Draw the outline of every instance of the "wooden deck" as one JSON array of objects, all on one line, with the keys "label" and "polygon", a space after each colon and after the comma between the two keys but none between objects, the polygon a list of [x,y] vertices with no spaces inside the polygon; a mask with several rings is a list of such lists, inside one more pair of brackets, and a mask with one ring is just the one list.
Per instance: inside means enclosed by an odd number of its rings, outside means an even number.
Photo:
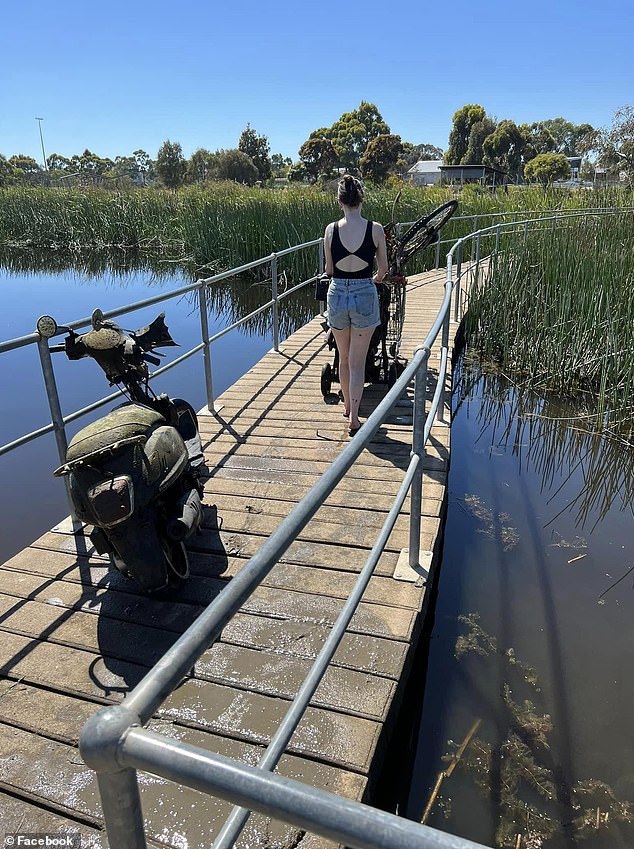
[{"label": "wooden deck", "polygon": [[[240,569],[349,441],[341,404],[325,404],[320,392],[320,366],[332,359],[318,318],[301,328],[275,352],[270,352],[217,400],[218,415],[200,414],[208,470],[204,529],[191,546],[193,575],[176,599],[167,603],[142,597],[94,552],[87,537],[69,535],[63,523],[0,567],[0,832],[81,832],[83,846],[107,846],[94,775],[83,765],[76,745],[82,724],[99,706],[120,700]],[[312,663],[368,554],[404,474],[411,442],[411,407],[400,406],[280,562],[150,724],[166,734],[254,764]],[[355,799],[369,798],[389,739],[420,627],[424,582],[402,582],[392,578],[400,551],[408,545],[407,503],[359,608],[329,670],[278,768],[281,773]],[[208,847],[231,806],[144,775],[142,793],[149,843],[179,848]],[[449,455],[449,427],[435,425],[425,461],[422,547],[438,552]],[[410,279],[401,352],[406,358],[424,338],[439,310],[445,273],[441,270]],[[238,845],[320,847],[326,844],[316,837],[253,815]],[[385,391],[382,386],[368,386],[360,414],[365,418]]]}]

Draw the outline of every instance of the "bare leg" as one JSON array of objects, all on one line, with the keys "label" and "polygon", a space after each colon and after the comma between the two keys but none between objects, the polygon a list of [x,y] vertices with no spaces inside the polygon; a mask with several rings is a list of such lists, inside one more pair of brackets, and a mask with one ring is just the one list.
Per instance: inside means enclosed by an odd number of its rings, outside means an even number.
[{"label": "bare leg", "polygon": [[374,327],[361,329],[351,328],[348,363],[349,371],[349,395],[350,403],[349,408],[350,412],[349,425],[352,430],[360,426],[358,415],[365,382],[365,365],[367,353],[374,330]]},{"label": "bare leg", "polygon": [[345,413],[349,416],[350,406],[350,392],[349,385],[350,381],[349,358],[350,340],[351,328],[347,328],[343,330],[337,330],[333,328],[332,331],[335,338],[339,356],[339,377],[340,385],[344,400]]}]

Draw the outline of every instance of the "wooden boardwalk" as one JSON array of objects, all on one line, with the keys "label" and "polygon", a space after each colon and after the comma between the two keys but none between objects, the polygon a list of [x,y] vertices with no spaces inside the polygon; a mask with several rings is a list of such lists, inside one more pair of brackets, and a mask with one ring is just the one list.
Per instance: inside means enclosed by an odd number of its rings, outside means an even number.
[{"label": "wooden boardwalk", "polygon": [[[83,765],[76,745],[82,724],[99,706],[119,701],[235,575],[349,441],[341,404],[325,404],[320,392],[320,369],[331,358],[318,317],[265,357],[217,400],[218,414],[199,416],[207,465],[204,530],[191,543],[192,576],[174,601],[164,602],[138,596],[132,584],[110,570],[83,535],[72,536],[64,523],[0,566],[0,831],[41,832],[78,831],[85,846],[107,846],[94,775]],[[411,442],[411,407],[399,405],[345,478],[270,574],[150,724],[171,736],[254,764],[284,713],[323,642],[369,552],[404,474]],[[355,799],[369,799],[390,737],[421,624],[424,584],[393,579],[399,552],[408,544],[407,502],[364,598],[330,668],[278,768],[281,773]],[[142,795],[149,842],[178,849],[208,847],[231,806],[151,777],[142,776]],[[449,453],[449,427],[435,425],[425,461],[422,548],[439,551]],[[408,359],[435,319],[442,298],[443,270],[410,279],[401,352]],[[317,837],[253,815],[238,845],[320,847],[327,844]],[[361,412],[363,420],[385,392],[384,386],[367,386]],[[432,352],[431,369],[438,366],[438,355]]]}]

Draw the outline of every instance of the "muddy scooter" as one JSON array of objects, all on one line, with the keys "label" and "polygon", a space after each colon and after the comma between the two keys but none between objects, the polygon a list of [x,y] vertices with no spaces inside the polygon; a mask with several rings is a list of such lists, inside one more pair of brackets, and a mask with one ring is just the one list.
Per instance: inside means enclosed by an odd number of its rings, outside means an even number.
[{"label": "muddy scooter", "polygon": [[78,432],[69,443],[64,464],[53,473],[57,476],[68,476],[71,498],[77,517],[91,527],[90,538],[98,553],[109,555],[111,564],[148,594],[163,593],[176,588],[189,574],[189,562],[184,542],[199,529],[202,518],[202,486],[200,474],[204,459],[195,411],[187,401],[156,394],[150,389],[148,363],[159,365],[160,359],[154,352],[156,348],[176,345],[164,323],[164,312],[148,326],[133,332],[125,332],[111,320],[105,320],[101,309],[92,313],[92,330],[79,335],[69,328],[59,327],[50,316],[40,317],[37,327],[41,335],[49,338],[61,331],[68,334],[62,344],[51,347],[51,351],[63,351],[71,361],[90,356],[101,368],[111,385],[118,385],[129,400]]}]

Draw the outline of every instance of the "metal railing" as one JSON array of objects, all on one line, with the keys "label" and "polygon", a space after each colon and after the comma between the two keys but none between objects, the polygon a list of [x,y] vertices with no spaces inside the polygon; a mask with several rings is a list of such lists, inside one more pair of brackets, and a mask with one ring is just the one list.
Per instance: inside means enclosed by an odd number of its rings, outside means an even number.
[{"label": "metal railing", "polygon": [[[236,805],[214,843],[215,849],[232,846],[252,810],[272,816],[352,847],[386,849],[477,849],[477,844],[276,775],[272,773],[319,684],[362,597],[407,496],[410,492],[409,565],[419,568],[424,448],[435,419],[442,414],[448,361],[452,295],[455,291],[454,318],[460,318],[462,283],[471,271],[477,283],[483,241],[494,239],[494,250],[499,250],[502,234],[526,236],[531,226],[592,214],[616,214],[623,209],[573,212],[500,223],[473,232],[456,241],[447,254],[444,298],[435,322],[398,379],[354,438],[249,561],[121,703],[101,710],[88,721],[81,732],[80,750],[85,763],[96,771],[110,845],[119,849],[146,849],[137,771],[141,769],[230,801]],[[265,578],[360,455],[413,381],[414,385],[411,459],[396,497],[354,587],[321,650],[256,768],[173,740],[145,729],[144,725],[187,674],[204,651],[218,639],[223,628]],[[323,247],[321,238],[169,293],[106,314],[110,318],[196,289],[200,292],[203,342],[154,375],[158,375],[203,348],[209,409],[214,410],[209,344],[265,309],[273,309],[275,350],[279,342],[275,328],[278,301],[315,279],[306,280],[279,296],[276,289],[276,257],[307,247],[319,246],[319,268],[323,269]],[[210,338],[206,327],[205,285],[270,261],[274,295],[267,304]],[[431,349],[440,333],[441,339],[440,363],[434,396],[426,410],[427,367]],[[53,425],[48,428],[64,436],[63,425],[98,405],[93,405],[64,419],[52,409]],[[475,260],[465,269],[462,249],[470,240]],[[13,341],[22,344],[37,342],[41,350],[49,346],[36,334]],[[85,318],[70,325],[75,328],[89,323]]]},{"label": "metal railing", "polygon": [[[198,352],[203,351],[207,405],[208,411],[213,411],[214,401],[211,361],[211,345],[227,333],[245,324],[261,313],[272,309],[273,347],[277,352],[279,345],[279,303],[293,293],[315,281],[317,274],[280,293],[278,289],[277,262],[279,258],[295,252],[316,246],[318,250],[318,274],[323,270],[323,239],[315,239],[207,278],[200,279],[194,283],[104,313],[104,319],[115,318],[193,292],[198,293],[201,328],[201,342],[174,360],[152,373],[151,379],[155,379],[185,361]],[[236,276],[270,263],[272,292],[270,300],[239,320],[210,336],[208,326],[207,286]],[[65,462],[65,455],[67,446],[66,425],[96,410],[123,395],[120,390],[66,416],[62,415],[48,341],[35,332],[0,343],[0,354],[33,344],[37,345],[47,397],[52,418],[51,423],[25,434],[10,442],[0,446],[0,456],[49,433],[54,433],[56,440],[61,463]],[[72,321],[64,326],[74,330],[91,325],[90,316]]]},{"label": "metal railing", "polygon": [[[448,847],[476,849],[477,844],[272,774],[320,682],[361,599],[409,492],[411,497],[408,564],[419,568],[422,503],[423,451],[434,420],[443,403],[448,356],[453,270],[449,263],[442,306],[426,339],[419,345],[398,380],[370,416],[357,436],[347,445],[319,480],[215,599],[120,704],[97,712],[83,728],[79,748],[86,763],[96,770],[110,845],[123,849],[141,849],[146,846],[136,770],[143,769],[229,800],[236,804],[213,844],[216,849],[233,846],[252,810],[263,812],[354,847],[422,847]],[[224,627],[268,574],[344,476],[414,381],[412,450],[401,486],[353,589],[322,648],[256,768],[252,768],[151,732],[142,728],[205,651],[218,639]],[[440,333],[442,338],[439,374],[434,395],[426,412],[427,367],[431,348]]]}]

